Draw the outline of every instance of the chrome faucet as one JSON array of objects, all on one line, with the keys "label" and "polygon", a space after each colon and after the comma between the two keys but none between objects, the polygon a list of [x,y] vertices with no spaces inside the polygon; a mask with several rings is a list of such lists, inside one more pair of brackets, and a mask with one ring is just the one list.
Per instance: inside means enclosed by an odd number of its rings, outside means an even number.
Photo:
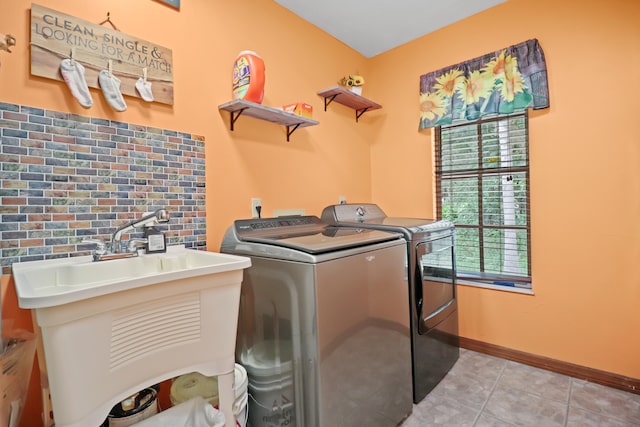
[{"label": "chrome faucet", "polygon": [[161,223],[165,223],[169,221],[169,212],[164,209],[158,209],[153,213],[149,214],[122,226],[116,230],[111,239],[111,251],[114,253],[121,253],[121,238],[124,233],[133,229],[149,225]]},{"label": "chrome faucet", "polygon": [[127,246],[126,252],[123,252],[121,246],[121,238],[124,233],[137,228],[145,226],[168,222],[170,216],[168,211],[164,209],[158,209],[153,213],[146,215],[139,219],[133,221],[118,228],[112,235],[108,251],[106,243],[98,239],[84,239],[81,243],[94,243],[96,247],[92,254],[94,261],[99,261],[132,257],[138,255],[138,247],[147,243],[145,239],[132,239]]}]

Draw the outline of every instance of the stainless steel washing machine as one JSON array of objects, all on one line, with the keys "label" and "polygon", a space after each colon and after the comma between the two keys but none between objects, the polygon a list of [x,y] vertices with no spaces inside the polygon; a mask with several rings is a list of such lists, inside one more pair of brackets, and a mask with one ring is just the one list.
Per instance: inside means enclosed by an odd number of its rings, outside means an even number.
[{"label": "stainless steel washing machine", "polygon": [[402,233],[407,242],[405,263],[408,272],[412,360],[413,399],[415,403],[420,402],[438,383],[455,363],[459,356],[459,347],[454,235],[454,226],[450,222],[416,218],[388,217],[379,206],[372,204],[343,204],[327,206],[323,211],[321,217],[322,221],[329,224]]},{"label": "stainless steel washing machine", "polygon": [[289,217],[238,220],[226,231],[220,252],[250,256],[253,265],[244,271],[241,295],[236,358],[247,369],[249,384],[248,425],[252,427],[289,426],[307,427],[366,426],[388,427],[398,425],[412,410],[409,318],[407,281],[403,266],[406,243],[401,234],[360,228],[328,226],[315,216]]}]

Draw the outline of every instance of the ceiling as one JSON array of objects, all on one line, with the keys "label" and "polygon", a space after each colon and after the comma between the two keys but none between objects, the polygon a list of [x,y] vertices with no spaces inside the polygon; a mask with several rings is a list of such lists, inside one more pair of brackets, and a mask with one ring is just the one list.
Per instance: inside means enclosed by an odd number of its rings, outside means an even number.
[{"label": "ceiling", "polygon": [[507,0],[273,0],[277,3],[336,38],[368,58],[384,52],[467,17],[502,3]]}]

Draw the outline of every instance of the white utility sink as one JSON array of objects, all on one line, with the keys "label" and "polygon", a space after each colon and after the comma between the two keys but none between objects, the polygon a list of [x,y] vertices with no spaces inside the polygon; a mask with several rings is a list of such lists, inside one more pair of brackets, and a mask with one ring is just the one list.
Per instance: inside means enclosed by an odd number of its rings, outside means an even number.
[{"label": "white utility sink", "polygon": [[36,308],[49,307],[154,284],[160,281],[175,280],[246,268],[250,265],[250,259],[224,254],[186,249],[182,246],[169,246],[166,253],[145,255],[136,257],[94,262],[91,256],[87,256],[20,263],[12,264],[20,308]]},{"label": "white utility sink", "polygon": [[232,385],[235,362],[234,356],[240,288],[244,269],[251,265],[249,258],[232,255],[186,249],[180,246],[170,246],[165,254],[151,254],[128,258],[94,262],[91,256],[19,263],[12,266],[19,307],[32,310],[43,347],[56,427],[83,427],[100,425],[114,405],[135,392],[154,384],[182,374],[196,371],[208,376],[219,376],[221,410],[226,414],[227,426],[235,426],[231,406],[234,399]]}]

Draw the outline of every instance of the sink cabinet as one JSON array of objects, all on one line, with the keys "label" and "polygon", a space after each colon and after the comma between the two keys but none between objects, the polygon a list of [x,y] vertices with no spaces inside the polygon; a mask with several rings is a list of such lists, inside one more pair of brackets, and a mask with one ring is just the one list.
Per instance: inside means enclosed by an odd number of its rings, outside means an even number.
[{"label": "sink cabinet", "polygon": [[[232,405],[234,394],[232,385],[235,366],[235,346],[240,290],[244,269],[251,265],[248,258],[182,249],[161,254],[145,255],[140,257],[164,257],[172,267],[165,271],[136,271],[139,277],[119,278],[112,283],[93,285],[91,289],[104,288],[80,299],[69,297],[75,292],[83,292],[82,286],[54,285],[40,289],[41,298],[23,304],[31,306],[39,342],[39,349],[44,351],[45,369],[56,427],[83,427],[100,425],[114,405],[136,392],[156,383],[190,372],[219,377],[220,406],[227,420],[226,427],[235,427]],[[28,294],[28,287],[48,269],[47,260],[14,264],[14,276],[19,299]],[[127,260],[101,261],[99,268],[109,263],[115,270],[136,262],[134,257],[127,265]],[[60,260],[52,260],[51,276],[63,266]],[[80,257],[67,262],[84,265],[89,257]],[[117,287],[125,280],[133,280],[123,290]],[[197,252],[198,256],[189,261],[187,252]],[[59,299],[46,299],[46,293],[56,294]],[[50,305],[46,301],[58,301]],[[206,262],[209,255],[212,263]],[[105,291],[105,286],[113,292]]]}]

